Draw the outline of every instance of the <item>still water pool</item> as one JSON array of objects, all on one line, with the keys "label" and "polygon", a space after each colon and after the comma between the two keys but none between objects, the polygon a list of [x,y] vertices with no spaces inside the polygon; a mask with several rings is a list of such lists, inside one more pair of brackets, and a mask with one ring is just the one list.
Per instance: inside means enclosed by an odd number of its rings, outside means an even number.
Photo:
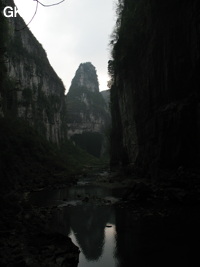
[{"label": "still water pool", "polygon": [[90,267],[95,266],[100,267],[104,266],[104,267],[108,266],[112,267],[117,266],[118,261],[115,255],[116,243],[116,238],[115,240],[116,234],[116,230],[115,225],[110,225],[109,228],[105,228],[104,231],[103,236],[103,240],[102,244],[98,247],[94,244],[96,249],[96,251],[92,251],[91,249],[82,248],[82,247],[77,236],[77,233],[74,233],[72,229],[69,235],[71,238],[74,244],[78,246],[81,250],[79,257],[79,262],[78,266],[81,267],[86,267],[86,266]]},{"label": "still water pool", "polygon": [[97,186],[87,183],[81,183],[70,188],[48,191],[36,192],[31,195],[31,200],[35,205],[50,206],[57,206],[54,212],[49,226],[55,231],[69,236],[72,240],[80,249],[79,262],[78,267],[153,267],[157,266],[162,267],[168,267],[191,266],[191,260],[195,257],[196,252],[193,240],[199,237],[195,229],[196,225],[192,220],[192,227],[190,222],[185,221],[186,215],[177,214],[172,218],[167,218],[155,217],[150,214],[143,219],[138,219],[137,214],[134,209],[130,209],[125,202],[123,206],[115,205],[123,193],[122,190],[114,190],[109,188]]}]

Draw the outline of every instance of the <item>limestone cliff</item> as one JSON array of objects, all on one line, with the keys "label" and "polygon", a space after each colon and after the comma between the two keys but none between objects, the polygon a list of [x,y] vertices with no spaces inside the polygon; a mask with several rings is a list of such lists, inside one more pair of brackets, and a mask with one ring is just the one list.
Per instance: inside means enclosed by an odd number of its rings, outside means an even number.
[{"label": "limestone cliff", "polygon": [[109,112],[111,111],[109,111],[110,107],[110,89],[108,89],[100,92],[105,101]]},{"label": "limestone cliff", "polygon": [[[49,140],[56,143],[63,138],[65,134],[63,120],[64,122],[65,110],[64,93],[65,89],[62,82],[53,69],[48,61],[46,53],[41,44],[36,39],[28,28],[25,28],[25,23],[19,15],[15,18],[6,18],[7,28],[7,39],[5,45],[6,51],[4,55],[5,66],[7,71],[6,76],[6,80],[0,92],[0,112],[2,116],[16,116],[26,120]],[[11,0],[9,4],[13,4]]]},{"label": "limestone cliff", "polygon": [[193,167],[198,167],[200,158],[200,118],[199,114],[200,98],[199,90],[200,86],[200,45],[199,15],[200,7],[200,2],[195,0],[191,1],[158,1],[154,0],[148,1],[125,0],[119,2],[117,25],[112,39],[113,49],[112,54],[114,59],[109,62],[109,68],[113,84],[111,89],[112,129],[112,158],[111,163],[115,165],[122,164],[133,164],[153,178],[157,169],[164,168],[176,168],[180,166]]},{"label": "limestone cliff", "polygon": [[106,139],[105,135],[108,128],[110,124],[110,115],[108,107],[104,99],[99,91],[99,87],[98,80],[95,68],[90,62],[80,64],[80,65],[73,79],[68,93],[66,97],[67,109],[67,114],[68,136],[71,139],[77,144],[88,151],[90,153],[96,156],[102,155],[105,151],[105,145]]}]

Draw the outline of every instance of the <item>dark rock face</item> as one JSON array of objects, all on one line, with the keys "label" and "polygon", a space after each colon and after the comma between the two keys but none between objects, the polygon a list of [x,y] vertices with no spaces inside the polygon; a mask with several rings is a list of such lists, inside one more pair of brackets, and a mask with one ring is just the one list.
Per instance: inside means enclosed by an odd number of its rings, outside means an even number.
[{"label": "dark rock face", "polygon": [[91,154],[98,157],[105,153],[107,144],[106,135],[106,131],[110,124],[110,114],[108,106],[106,103],[99,90],[98,80],[95,68],[90,62],[80,64],[80,65],[72,81],[71,86],[68,93],[66,97],[67,113],[68,137],[81,147]]},{"label": "dark rock face", "polygon": [[[4,43],[4,63],[6,70],[4,74],[6,77],[4,83],[1,87],[0,92],[0,115],[4,117],[9,116],[21,118],[29,122],[29,124],[35,128],[49,140],[55,143],[59,143],[65,136],[64,123],[65,109],[64,92],[65,90],[64,85],[51,66],[49,62],[45,51],[42,46],[33,35],[28,28],[26,28],[23,20],[19,15],[15,18],[6,18],[5,23],[7,27],[4,33],[6,36]],[[14,5],[13,0],[9,0],[6,4],[11,6]]]},{"label": "dark rock face", "polygon": [[[26,25],[20,17],[14,18],[5,18],[2,12],[4,5],[14,6],[13,0],[0,1],[0,38],[1,42],[0,47],[0,126],[1,130],[0,139],[0,232],[0,266],[77,266],[79,250],[72,242],[69,237],[54,233],[47,227],[49,217],[49,213],[47,210],[43,212],[31,205],[23,193],[31,190],[35,187],[39,188],[47,186],[56,172],[56,157],[51,162],[51,156],[45,159],[45,155],[50,155],[50,145],[47,139],[57,144],[65,135],[65,128],[63,123],[65,114],[64,87],[62,83],[50,65],[47,58],[45,51],[32,34],[27,28],[21,31],[15,31],[22,28]],[[51,175],[49,172],[49,165],[53,165]],[[57,176],[55,180],[52,184],[59,180]],[[41,137],[38,132],[43,136]]]},{"label": "dark rock face", "polygon": [[125,0],[121,16],[120,26],[118,30],[118,36],[113,48],[113,56],[114,60],[109,62],[110,71],[113,77],[113,84],[111,90],[112,134],[112,142],[111,146],[112,154],[111,164],[116,165],[120,163],[128,164],[132,163],[146,173],[149,172],[153,177],[157,168],[177,168],[178,166],[197,167],[199,162],[200,142],[198,137],[200,133],[199,101],[200,97],[199,93],[200,81],[199,75],[200,67],[200,43],[199,17],[200,3],[194,0],[190,1],[141,1]]},{"label": "dark rock face", "polygon": [[106,103],[109,109],[110,101],[110,89],[108,89],[100,92]]}]

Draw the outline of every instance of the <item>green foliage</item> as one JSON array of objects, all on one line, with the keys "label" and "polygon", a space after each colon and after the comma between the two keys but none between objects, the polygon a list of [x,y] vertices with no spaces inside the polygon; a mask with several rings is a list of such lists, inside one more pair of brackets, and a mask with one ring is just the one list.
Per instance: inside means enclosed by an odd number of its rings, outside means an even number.
[{"label": "green foliage", "polygon": [[[15,187],[19,184],[31,184],[33,180],[37,182],[44,181],[44,186],[48,184],[51,179],[58,174],[68,180],[69,176],[75,173],[80,172],[84,165],[97,161],[95,158],[75,146],[69,141],[65,141],[58,147],[45,139],[46,128],[42,119],[45,110],[51,126],[54,122],[54,116],[56,112],[61,112],[61,119],[64,122],[66,114],[66,106],[64,102],[64,87],[62,82],[49,64],[46,53],[36,39],[28,29],[21,31],[15,31],[16,24],[24,24],[20,17],[15,18],[14,23],[8,24],[5,18],[0,11],[0,108],[5,113],[5,118],[0,118],[0,188],[8,190]],[[23,63],[24,70],[29,73],[31,78],[34,70],[41,81],[37,89],[36,86],[24,88],[18,85],[15,80],[8,79],[5,64],[5,54],[14,64]],[[33,113],[34,126],[37,130],[30,127],[26,121],[16,118],[17,114],[17,108],[21,105],[27,109],[31,106]],[[48,83],[53,85],[47,95],[44,91],[43,84],[43,77]],[[17,102],[17,94],[22,95],[21,102]],[[63,122],[62,128],[67,128]],[[0,0],[0,7],[2,7],[2,1]]]},{"label": "green foliage", "polygon": [[62,181],[68,182],[71,176],[78,173],[81,173],[84,166],[87,165],[98,163],[98,160],[93,157],[72,144],[70,141],[66,140],[61,143],[59,147],[49,142],[35,130],[27,124],[27,122],[21,119],[5,118],[0,118],[0,190],[9,190],[13,189],[20,184],[27,185],[31,184],[36,185],[42,183],[42,186],[46,186],[54,180],[54,184],[60,176],[64,180]]},{"label": "green foliage", "polygon": [[110,45],[113,46],[115,45],[119,38],[119,33],[121,25],[122,14],[124,7],[124,0],[118,0],[118,2],[116,4],[116,15],[117,17],[115,26],[113,31],[111,35]]},{"label": "green foliage", "polygon": [[111,77],[120,69],[122,76],[128,75],[128,72],[132,71],[131,67],[134,63],[138,63],[138,59],[140,55],[140,48],[144,46],[147,41],[151,38],[150,34],[148,30],[151,24],[151,21],[149,21],[150,5],[147,1],[143,0],[139,1],[133,0],[119,0],[118,10],[117,12],[118,16],[115,28],[114,33],[111,37],[110,43],[112,46],[112,57],[113,59],[108,66],[108,70]]},{"label": "green foliage", "polygon": [[71,173],[82,173],[82,171],[85,167],[86,166],[94,166],[100,163],[100,160],[90,154],[89,154],[84,150],[80,148],[81,147],[75,145],[70,141],[66,139],[65,141],[61,143],[60,148],[60,152],[61,158],[65,160],[66,164],[68,167]]},{"label": "green foliage", "polygon": [[103,138],[102,134],[98,133],[87,132],[80,134],[76,134],[72,136],[72,140],[74,140],[77,145],[92,155],[96,157],[100,157],[101,150]]},{"label": "green foliage", "polygon": [[39,180],[42,172],[47,174],[47,170],[52,166],[47,158],[53,158],[53,152],[46,141],[33,130],[25,121],[13,119],[8,117],[6,118],[0,118],[0,128],[3,129],[0,133],[0,157],[1,167],[0,165],[1,186],[6,187],[15,187],[19,183],[28,183],[31,178],[35,175]]}]

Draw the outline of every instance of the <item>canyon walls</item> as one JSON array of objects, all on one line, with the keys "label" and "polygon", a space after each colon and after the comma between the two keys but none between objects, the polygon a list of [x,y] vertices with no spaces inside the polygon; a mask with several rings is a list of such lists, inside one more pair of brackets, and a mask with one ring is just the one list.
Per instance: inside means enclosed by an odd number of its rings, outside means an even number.
[{"label": "canyon walls", "polygon": [[[4,43],[4,64],[5,68],[4,77],[4,83],[1,87],[0,92],[0,113],[3,117],[8,116],[21,118],[25,120],[39,132],[46,137],[46,139],[55,143],[59,143],[65,136],[65,127],[64,123],[66,114],[65,109],[64,93],[65,89],[61,80],[54,71],[49,62],[45,51],[40,43],[36,39],[25,24],[21,17],[18,14],[17,17],[9,18],[4,19],[6,24],[6,39]],[[13,0],[8,3],[13,6]]]},{"label": "canyon walls", "polygon": [[200,90],[200,22],[199,18],[200,6],[199,1],[171,1],[143,0],[139,1],[133,0],[120,0],[118,6],[118,18],[111,42],[113,46],[112,54],[113,58],[109,62],[109,71],[112,79],[111,98],[112,125],[111,146],[111,166],[121,165],[131,165],[154,178],[158,169],[171,169],[181,167],[198,167],[200,158]]}]

